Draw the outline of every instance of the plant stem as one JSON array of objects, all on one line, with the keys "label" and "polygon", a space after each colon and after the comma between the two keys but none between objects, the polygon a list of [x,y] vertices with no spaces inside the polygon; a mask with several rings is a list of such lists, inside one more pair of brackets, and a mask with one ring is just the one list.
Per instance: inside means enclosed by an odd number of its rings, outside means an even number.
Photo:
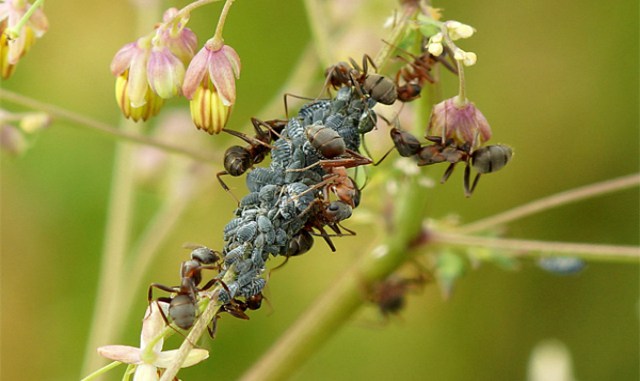
[{"label": "plant stem", "polygon": [[20,32],[29,20],[33,14],[37,9],[43,5],[44,0],[36,0],[25,13],[22,18],[18,22],[18,23],[11,28],[4,31],[10,39],[15,39],[19,37]]},{"label": "plant stem", "polygon": [[[89,338],[86,344],[84,365],[81,374],[85,374],[99,365],[103,361],[95,355],[95,348],[111,341],[117,336],[122,328],[113,317],[124,315],[119,302],[120,292],[126,289],[126,285],[122,284],[124,263],[130,237],[132,217],[131,217],[135,187],[134,180],[134,167],[131,165],[137,148],[128,142],[117,142],[114,162],[113,177],[106,224],[97,294]],[[153,1],[144,5],[139,4],[136,8],[138,33],[146,30],[161,14],[160,1]],[[126,132],[135,134],[138,127],[134,122],[123,120],[122,129]]]},{"label": "plant stem", "polygon": [[306,10],[307,18],[310,27],[312,38],[315,44],[315,49],[320,59],[321,63],[324,67],[328,67],[333,64],[334,60],[329,47],[331,38],[330,33],[331,27],[327,26],[330,22],[329,17],[326,11],[326,2],[323,6],[316,0],[305,0],[304,2]]},{"label": "plant stem", "polygon": [[145,136],[132,130],[123,130],[62,108],[54,105],[38,101],[4,89],[0,89],[0,99],[8,100],[14,103],[26,106],[35,110],[43,111],[56,117],[70,121],[82,127],[85,127],[99,131],[120,139],[155,147],[168,152],[180,154],[190,157],[203,162],[217,162],[221,159],[218,154],[214,155],[207,155],[191,149],[163,142],[153,138]]},{"label": "plant stem", "polygon": [[421,223],[427,203],[421,188],[412,178],[400,196],[395,215],[394,231],[388,237],[387,243],[365,254],[348,270],[339,276],[328,291],[324,293],[258,362],[242,377],[242,381],[267,380],[279,380],[288,378],[343,325],[347,322],[351,315],[356,312],[364,300],[367,290],[378,280],[384,279],[411,257],[410,248],[413,241],[421,234]]},{"label": "plant stem", "polygon": [[466,234],[483,231],[521,218],[553,208],[609,193],[626,189],[640,185],[640,174],[634,174],[614,179],[592,184],[566,191],[542,198],[498,214],[460,227],[454,230],[457,233]]},{"label": "plant stem", "polygon": [[231,6],[235,0],[226,0],[220,15],[213,38],[214,41],[221,41],[220,48],[222,45],[223,38],[222,35],[223,31],[225,22],[229,11]]},{"label": "plant stem", "polygon": [[[122,141],[116,147],[113,176],[102,257],[100,268],[99,282],[94,313],[91,326],[91,331],[85,352],[85,363],[81,374],[85,374],[99,365],[100,358],[94,355],[96,347],[108,343],[113,337],[118,327],[112,317],[120,315],[117,290],[119,289],[125,254],[127,250],[129,240],[131,216],[131,208],[133,201],[134,188],[132,159],[134,154],[134,149],[131,144]],[[123,127],[129,130],[136,128],[131,122],[125,123]]]},{"label": "plant stem", "polygon": [[542,256],[546,253],[559,254],[566,254],[587,260],[612,262],[612,261],[633,263],[637,263],[640,258],[640,247],[611,245],[591,244],[560,242],[548,242],[528,240],[481,237],[439,231],[431,231],[429,235],[430,242],[458,246],[469,246],[484,247],[511,251],[506,255],[513,256]]}]

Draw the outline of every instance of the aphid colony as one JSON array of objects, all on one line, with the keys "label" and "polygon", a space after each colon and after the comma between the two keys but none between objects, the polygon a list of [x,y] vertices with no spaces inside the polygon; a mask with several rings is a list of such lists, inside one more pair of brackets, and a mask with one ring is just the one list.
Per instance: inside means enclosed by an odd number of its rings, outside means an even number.
[{"label": "aphid colony", "polygon": [[[287,258],[305,253],[313,246],[315,236],[321,236],[332,251],[336,250],[330,237],[356,233],[340,225],[360,202],[360,192],[353,179],[348,176],[347,169],[372,163],[371,159],[358,153],[362,135],[373,130],[378,117],[372,109],[377,103],[392,104],[397,100],[407,102],[417,98],[425,81],[433,82],[429,72],[438,61],[424,55],[410,61],[398,72],[395,81],[379,74],[368,74],[368,64],[373,62],[368,56],[363,57],[362,68],[353,60],[349,63],[341,62],[327,69],[325,86],[331,86],[338,91],[333,98],[312,101],[304,105],[296,116],[286,120],[261,121],[253,117],[252,122],[256,135],[252,137],[235,131],[223,130],[249,143],[246,147],[232,146],[225,152],[224,169],[217,176],[224,189],[229,190],[222,180],[223,175],[239,176],[246,173],[246,183],[249,193],[239,200],[234,216],[224,228],[224,246],[221,253],[202,247],[193,249],[190,260],[181,264],[181,286],[171,287],[153,283],[149,289],[149,303],[153,300],[152,289],[156,288],[176,294],[171,298],[159,298],[170,304],[168,314],[178,327],[188,330],[195,321],[199,293],[217,284],[222,286],[217,298],[223,305],[220,310],[239,318],[248,319],[245,310],[259,308],[263,297],[265,262],[271,257],[281,256]],[[458,145],[444,130],[437,136],[426,135],[431,144],[421,143],[412,135],[395,126],[391,131],[392,142],[401,156],[413,157],[419,166],[445,162],[450,163],[442,181],[449,177],[456,163],[465,161],[464,187],[468,196],[472,193],[481,174],[496,171],[505,165],[511,157],[511,148],[503,145],[482,146],[489,136],[470,145]],[[213,269],[219,272],[211,281],[200,287],[202,269]],[[272,155],[269,166],[253,168],[268,155]],[[479,173],[471,185],[470,180],[471,166]]]}]

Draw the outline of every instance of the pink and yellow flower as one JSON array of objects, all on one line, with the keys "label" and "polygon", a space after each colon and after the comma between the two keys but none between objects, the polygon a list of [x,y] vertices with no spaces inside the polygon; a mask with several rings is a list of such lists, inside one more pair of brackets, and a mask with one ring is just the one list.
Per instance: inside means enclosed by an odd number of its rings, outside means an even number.
[{"label": "pink and yellow flower", "polygon": [[204,130],[210,134],[217,134],[223,129],[227,122],[236,99],[236,92],[235,81],[239,76],[241,65],[239,56],[234,49],[218,40],[212,38],[205,45],[194,57],[186,71],[184,83],[182,88],[184,96],[190,99],[190,108],[193,121],[197,128]]}]

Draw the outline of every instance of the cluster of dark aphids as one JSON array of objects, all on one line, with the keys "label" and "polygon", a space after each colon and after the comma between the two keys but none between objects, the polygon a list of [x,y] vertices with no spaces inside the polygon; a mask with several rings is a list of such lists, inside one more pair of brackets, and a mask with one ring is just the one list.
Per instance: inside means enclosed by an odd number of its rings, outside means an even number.
[{"label": "cluster of dark aphids", "polygon": [[[321,236],[331,249],[336,250],[330,237],[356,234],[339,224],[351,216],[353,208],[359,206],[360,192],[355,182],[348,174],[347,169],[372,163],[372,161],[358,152],[362,134],[372,131],[378,118],[372,109],[378,102],[389,104],[396,100],[394,83],[386,77],[366,73],[367,68],[344,63],[335,66],[328,75],[328,81],[337,91],[333,98],[312,101],[304,105],[295,117],[285,120],[262,121],[251,119],[257,135],[250,136],[234,131],[225,131],[244,140],[248,146],[232,146],[225,153],[223,172],[217,174],[224,189],[230,190],[221,179],[222,175],[240,176],[246,172],[246,183],[249,193],[239,200],[235,216],[224,228],[224,246],[221,252],[202,247],[193,249],[190,261],[183,262],[181,268],[181,285],[174,288],[154,283],[149,289],[149,300],[153,300],[152,289],[156,288],[177,294],[171,298],[159,298],[169,303],[168,314],[178,327],[188,330],[195,321],[199,293],[218,283],[222,287],[217,298],[223,304],[221,311],[246,319],[246,309],[259,309],[263,296],[265,264],[270,256],[287,258],[305,253],[313,246],[315,236]],[[218,275],[200,288],[202,269],[218,270]],[[272,155],[269,166],[253,168],[268,154]]]},{"label": "cluster of dark aphids", "polygon": [[[224,228],[224,246],[221,253],[201,246],[192,250],[191,259],[181,265],[181,286],[172,287],[153,283],[149,289],[149,301],[153,300],[152,289],[156,288],[176,294],[171,298],[159,298],[169,303],[168,314],[178,327],[188,330],[195,322],[199,293],[219,283],[218,300],[223,304],[220,311],[247,320],[246,310],[259,308],[263,298],[265,264],[269,257],[291,257],[305,253],[313,246],[315,236],[320,236],[335,251],[331,237],[356,233],[340,225],[360,202],[360,191],[355,182],[348,174],[347,169],[369,164],[373,161],[359,153],[361,137],[374,129],[378,117],[372,108],[378,103],[389,105],[397,100],[407,102],[417,98],[425,81],[433,82],[429,72],[438,61],[425,56],[414,57],[397,75],[395,81],[381,75],[368,73],[369,56],[364,56],[361,67],[355,61],[339,63],[327,69],[325,86],[332,86],[337,92],[332,98],[311,101],[302,106],[297,115],[286,120],[251,120],[257,135],[249,136],[235,131],[223,130],[243,140],[249,145],[231,147],[225,152],[224,169],[217,176],[225,190],[230,191],[221,179],[222,175],[240,176],[246,173],[247,194],[239,201],[233,218]],[[469,161],[479,173],[488,173],[506,164],[505,156],[493,153],[502,146],[490,146],[472,151],[463,147],[453,147],[440,139],[432,144],[422,144],[413,135],[394,127],[390,132],[394,145],[401,155],[415,157],[419,166],[447,161],[452,164],[444,176],[450,174],[456,162],[466,161],[465,190],[472,191],[477,181],[469,188]],[[219,273],[211,281],[200,287],[202,269],[215,269]],[[269,166],[253,168],[269,154],[272,158]]]}]

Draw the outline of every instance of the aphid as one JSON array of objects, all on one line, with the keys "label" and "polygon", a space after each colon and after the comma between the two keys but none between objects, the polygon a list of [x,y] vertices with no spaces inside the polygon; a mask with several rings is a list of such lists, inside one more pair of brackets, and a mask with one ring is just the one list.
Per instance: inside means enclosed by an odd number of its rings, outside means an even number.
[{"label": "aphid", "polygon": [[[171,287],[156,283],[152,283],[149,287],[148,292],[148,300],[150,304],[153,299],[153,287],[171,293],[176,293],[175,297],[161,297],[156,300],[169,303],[169,316],[178,327],[184,329],[188,329],[192,327],[196,317],[197,305],[197,296],[198,292],[206,290],[218,282],[224,287],[226,287],[222,281],[215,278],[210,281],[200,288],[198,286],[202,279],[201,271],[204,269],[220,269],[219,265],[215,264],[221,259],[219,253],[205,247],[200,247],[193,250],[191,254],[191,259],[182,263],[180,271],[181,281],[180,286]],[[163,318],[166,318],[163,313]]]},{"label": "aphid", "polygon": [[282,185],[285,181],[283,172],[273,168],[256,168],[247,174],[246,179],[246,184],[248,189],[252,192],[258,192],[266,185]]},{"label": "aphid", "polygon": [[253,221],[249,221],[238,228],[236,235],[236,239],[241,242],[249,242],[253,240],[257,233],[258,227],[257,222]]}]

